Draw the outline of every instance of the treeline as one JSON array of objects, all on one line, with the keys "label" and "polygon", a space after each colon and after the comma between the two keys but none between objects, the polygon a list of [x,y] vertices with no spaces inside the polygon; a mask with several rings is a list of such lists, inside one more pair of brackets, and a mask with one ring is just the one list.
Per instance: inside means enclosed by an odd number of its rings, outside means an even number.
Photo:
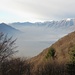
[{"label": "treeline", "polygon": [[71,53],[70,51],[71,60],[70,62],[66,64],[66,65],[62,63],[60,64],[54,60],[54,58],[55,51],[52,47],[50,51],[49,49],[49,52],[46,57],[46,60],[49,56],[50,57],[53,59],[52,63],[50,60],[46,61],[44,61],[40,64],[36,66],[35,64],[30,62],[28,59],[19,57],[20,58],[17,58],[13,57],[14,53],[18,52],[16,51],[15,50],[16,46],[15,45],[15,41],[17,40],[12,40],[12,37],[8,38],[6,34],[5,36],[3,33],[0,33],[0,75],[75,75],[75,47],[73,47]]}]

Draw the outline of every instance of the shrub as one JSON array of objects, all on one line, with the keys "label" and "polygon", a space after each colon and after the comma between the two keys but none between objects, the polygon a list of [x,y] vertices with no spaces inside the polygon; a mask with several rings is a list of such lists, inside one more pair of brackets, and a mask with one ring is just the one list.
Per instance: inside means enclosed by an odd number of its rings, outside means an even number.
[{"label": "shrub", "polygon": [[71,59],[69,63],[67,65],[67,71],[69,75],[74,75],[75,73],[75,46],[74,46],[71,51],[70,54],[70,59]]},{"label": "shrub", "polygon": [[25,58],[25,60],[24,60],[20,58],[13,58],[13,59],[5,61],[6,62],[3,62],[1,67],[2,71],[2,75],[25,75],[23,74],[29,75],[30,73],[30,65]]},{"label": "shrub", "polygon": [[53,59],[55,54],[55,49],[51,47],[48,51],[47,56],[46,54],[46,58],[52,57]]}]

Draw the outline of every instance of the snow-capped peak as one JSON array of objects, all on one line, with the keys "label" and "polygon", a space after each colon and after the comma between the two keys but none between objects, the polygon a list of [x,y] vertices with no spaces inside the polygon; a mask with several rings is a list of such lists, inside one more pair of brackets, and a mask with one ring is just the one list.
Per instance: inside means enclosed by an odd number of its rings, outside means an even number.
[{"label": "snow-capped peak", "polygon": [[71,19],[72,18],[67,18],[66,21],[70,21]]}]

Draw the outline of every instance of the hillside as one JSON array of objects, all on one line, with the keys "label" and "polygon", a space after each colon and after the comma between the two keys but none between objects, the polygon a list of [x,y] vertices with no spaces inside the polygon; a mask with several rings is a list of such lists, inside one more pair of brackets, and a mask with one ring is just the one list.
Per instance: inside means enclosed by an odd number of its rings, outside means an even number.
[{"label": "hillside", "polygon": [[[75,31],[71,33],[64,37],[60,39],[51,46],[48,48],[44,50],[42,51],[44,52],[42,52],[38,55],[34,57],[31,59],[31,63],[33,63],[37,66],[34,67],[36,67],[41,64],[47,60],[50,59],[50,61],[57,61],[55,62],[62,63],[67,63],[69,61],[70,57],[69,58],[69,53],[71,50],[75,45]],[[55,52],[54,58],[55,59],[51,60],[50,57],[47,59],[46,57],[51,47],[52,48],[56,51]]]}]

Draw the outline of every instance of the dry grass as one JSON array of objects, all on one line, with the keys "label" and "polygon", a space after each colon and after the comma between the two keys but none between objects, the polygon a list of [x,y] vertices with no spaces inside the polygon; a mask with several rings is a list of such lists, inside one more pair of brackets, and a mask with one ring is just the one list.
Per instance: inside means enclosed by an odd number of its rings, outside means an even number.
[{"label": "dry grass", "polygon": [[48,52],[48,51],[52,46],[54,48],[56,52],[55,55],[55,59],[54,60],[48,59],[52,61],[49,62],[55,61],[59,63],[60,63],[64,64],[62,63],[66,64],[69,60],[70,56],[69,58],[69,52],[74,45],[75,47],[75,32],[73,32],[64,37],[60,39],[50,47],[44,50],[42,51],[44,52],[42,52],[38,55],[32,58],[31,58],[30,62],[33,63],[34,63],[34,65],[35,69],[38,65],[43,64],[43,62],[49,61],[46,59],[46,56]]}]

